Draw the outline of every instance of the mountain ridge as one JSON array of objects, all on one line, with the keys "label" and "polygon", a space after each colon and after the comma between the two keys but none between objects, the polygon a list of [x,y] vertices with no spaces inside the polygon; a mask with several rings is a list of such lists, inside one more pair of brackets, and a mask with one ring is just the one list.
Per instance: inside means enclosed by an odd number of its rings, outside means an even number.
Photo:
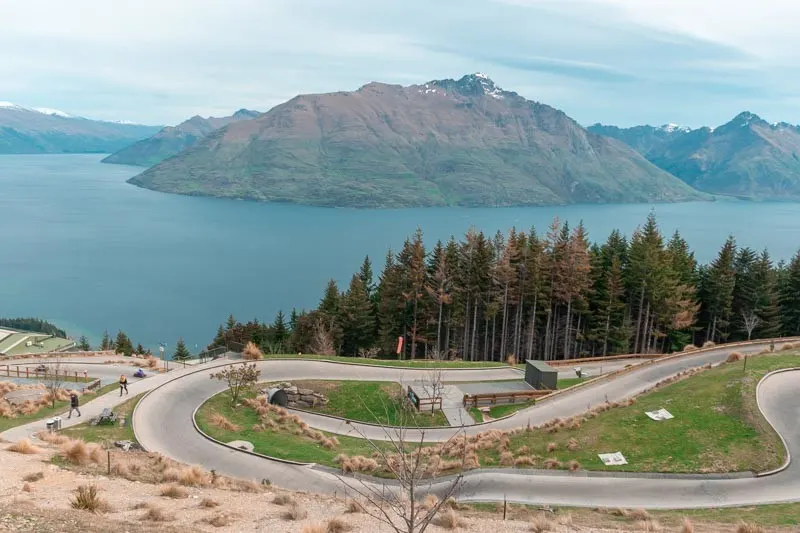
[{"label": "mountain ridge", "polygon": [[204,137],[185,150],[129,180],[133,184],[166,192],[339,207],[494,206],[691,200],[705,197],[651,164],[625,144],[587,131],[562,111],[499,88],[488,76],[478,73],[456,79],[445,79],[407,86],[370,82],[355,90],[297,96],[254,119],[232,123]]}]

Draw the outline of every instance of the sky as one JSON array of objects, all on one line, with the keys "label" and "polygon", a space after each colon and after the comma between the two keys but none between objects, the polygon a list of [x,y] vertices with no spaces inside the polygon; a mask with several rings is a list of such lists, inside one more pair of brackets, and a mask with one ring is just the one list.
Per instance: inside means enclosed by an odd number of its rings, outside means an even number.
[{"label": "sky", "polygon": [[373,80],[406,85],[478,72],[487,73],[500,87],[561,109],[584,125],[599,122],[623,126],[674,123],[691,127],[720,125],[746,109],[770,121],[800,122],[800,34],[794,27],[800,16],[798,0],[363,0],[138,0],[131,2],[100,0],[0,0],[0,100],[25,106],[56,108],[75,115],[107,120],[129,120],[147,124],[175,124],[193,115],[225,116],[242,107],[264,111],[298,94],[353,90]]}]

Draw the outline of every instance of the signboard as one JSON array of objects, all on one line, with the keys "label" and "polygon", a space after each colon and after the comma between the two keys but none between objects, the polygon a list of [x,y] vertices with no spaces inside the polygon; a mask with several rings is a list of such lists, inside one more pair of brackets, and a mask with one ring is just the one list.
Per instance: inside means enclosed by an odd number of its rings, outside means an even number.
[{"label": "signboard", "polygon": [[675,417],[665,409],[663,408],[656,411],[646,412],[646,415],[653,420],[657,421],[661,421],[671,419]]},{"label": "signboard", "polygon": [[615,453],[598,454],[599,457],[606,466],[616,466],[629,464],[621,452],[613,452]]},{"label": "signboard", "polygon": [[404,338],[403,336],[399,336],[398,339],[397,347],[396,351],[397,355],[401,354],[403,348]]}]

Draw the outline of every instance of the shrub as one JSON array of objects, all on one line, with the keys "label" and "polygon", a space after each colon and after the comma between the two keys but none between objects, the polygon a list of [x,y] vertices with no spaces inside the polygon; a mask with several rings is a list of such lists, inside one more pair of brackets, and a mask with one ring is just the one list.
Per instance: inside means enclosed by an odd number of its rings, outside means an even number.
[{"label": "shrub", "polygon": [[343,519],[339,517],[336,517],[328,520],[326,530],[325,528],[325,533],[343,533],[351,530],[352,526],[347,522]]},{"label": "shrub", "polygon": [[558,449],[558,447],[557,443],[553,442],[549,442],[547,445],[547,453],[551,453],[556,450]]},{"label": "shrub", "polygon": [[166,514],[161,508],[154,506],[148,506],[148,510],[141,516],[141,520],[156,522],[164,522],[172,520],[172,517]]},{"label": "shrub", "polygon": [[500,454],[500,466],[512,466],[514,463],[514,456],[512,452],[505,451]]},{"label": "shrub", "polygon": [[76,509],[90,511],[88,512],[96,513],[108,511],[110,508],[109,504],[104,500],[98,496],[97,489],[94,485],[89,486],[82,485],[75,490],[75,496],[70,502],[71,506]]},{"label": "shrub", "polygon": [[38,472],[29,474],[23,477],[23,481],[28,482],[35,482],[40,480],[44,478],[44,472],[40,471]]},{"label": "shrub", "polygon": [[575,460],[571,460],[568,464],[568,469],[572,472],[579,470],[581,466],[579,462]]},{"label": "shrub", "polygon": [[736,533],[765,533],[765,531],[760,525],[744,522],[740,522],[737,526]]},{"label": "shrub", "polygon": [[215,508],[219,506],[219,503],[212,499],[208,497],[204,498],[200,501],[199,506],[203,508]]},{"label": "shrub", "polygon": [[282,506],[289,505],[295,505],[296,503],[293,497],[287,494],[276,494],[272,501],[273,504]]},{"label": "shrub", "polygon": [[530,525],[531,525],[530,529],[535,533],[542,533],[553,530],[553,524],[549,518],[543,513],[541,513],[533,518]]},{"label": "shrub", "polygon": [[780,349],[782,351],[786,351],[791,350],[795,348],[795,345],[791,343],[786,343],[782,345]]},{"label": "shrub", "polygon": [[42,450],[36,446],[28,439],[23,439],[12,444],[6,448],[9,451],[24,454],[36,454],[41,452]]},{"label": "shrub", "polygon": [[689,352],[694,351],[698,349],[694,344],[687,344],[689,345],[685,345],[682,350],[684,352]]},{"label": "shrub", "polygon": [[529,466],[535,466],[535,460],[530,456],[521,456],[516,458],[514,462],[514,466],[520,467]]},{"label": "shrub", "polygon": [[305,509],[296,503],[292,503],[284,512],[281,516],[286,520],[294,521],[306,519],[308,513]]},{"label": "shrub", "polygon": [[179,476],[178,481],[181,485],[188,486],[204,486],[208,484],[208,478],[206,472],[201,468],[197,466],[193,466],[182,469]]},{"label": "shrub", "polygon": [[188,491],[182,487],[175,485],[170,485],[162,488],[159,493],[162,497],[166,497],[176,499],[183,499],[188,497]]},{"label": "shrub", "polygon": [[451,530],[456,529],[465,525],[465,523],[457,514],[454,509],[451,508],[440,514],[433,520],[434,524],[442,528]]},{"label": "shrub", "polygon": [[703,348],[707,348],[716,346],[715,342],[711,341],[712,340],[708,340],[703,343]]},{"label": "shrub", "polygon": [[733,351],[735,352],[730,352],[726,360],[727,363],[731,363],[740,361],[745,358],[744,357],[740,352]]},{"label": "shrub", "polygon": [[258,360],[263,358],[263,353],[257,345],[250,340],[246,345],[242,353],[242,358],[246,360]]},{"label": "shrub", "polygon": [[234,522],[229,515],[221,514],[216,514],[213,516],[202,519],[202,522],[206,523],[214,527],[224,527],[232,524]]}]

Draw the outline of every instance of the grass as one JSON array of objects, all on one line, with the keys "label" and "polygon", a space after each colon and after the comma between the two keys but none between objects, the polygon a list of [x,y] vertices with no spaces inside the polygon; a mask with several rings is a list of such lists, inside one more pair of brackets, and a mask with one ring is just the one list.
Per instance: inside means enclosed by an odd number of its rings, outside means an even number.
[{"label": "grass", "polygon": [[394,426],[403,424],[421,427],[449,426],[446,416],[440,411],[433,413],[417,413],[406,407],[408,405],[403,395],[403,390],[400,384],[389,382],[347,381],[300,381],[292,383],[303,389],[310,389],[325,395],[329,401],[327,405],[307,408],[312,411],[363,422],[385,424]]},{"label": "grass", "polygon": [[507,365],[497,362],[442,361],[422,360],[411,360],[379,359],[354,357],[334,356],[327,356],[303,354],[301,357],[296,354],[264,354],[262,359],[290,359],[313,360],[325,360],[343,363],[354,363],[368,365],[408,368],[489,368],[506,367]]},{"label": "grass", "polygon": [[[69,437],[77,439],[81,439],[87,442],[97,442],[127,440],[136,442],[132,424],[132,412],[138,402],[144,394],[141,394],[131,398],[122,404],[112,410],[117,414],[118,422],[112,425],[107,424],[92,426],[87,422],[71,427],[64,429],[60,432]],[[121,426],[118,419],[124,416],[125,420],[125,425]]]},{"label": "grass", "polygon": [[475,422],[480,423],[492,419],[496,419],[504,417],[514,413],[520,410],[531,406],[535,404],[535,401],[528,401],[524,402],[511,404],[503,404],[490,407],[488,414],[488,419],[485,417],[483,412],[478,408],[472,407],[468,409],[468,411]]},{"label": "grass", "polygon": [[576,378],[564,378],[558,379],[557,384],[557,388],[560,390],[569,388],[586,380],[586,378],[580,378],[574,377]]},{"label": "grass", "polygon": [[[65,401],[63,402],[56,402],[55,407],[45,407],[34,413],[26,415],[18,414],[15,418],[4,417],[0,416],[0,433],[12,428],[32,422],[41,420],[65,413],[68,410],[69,402]],[[117,389],[118,385],[116,382],[97,390],[94,395],[89,395],[81,397],[82,403],[87,402],[106,393]]]},{"label": "grass", "polygon": [[[759,380],[771,370],[800,365],[798,354],[750,357],[745,377],[741,363],[726,364],[664,387],[640,397],[634,405],[606,410],[595,417],[578,420],[580,426],[572,429],[562,427],[553,433],[544,430],[524,431],[510,437],[510,450],[516,450],[524,446],[534,455],[557,458],[563,467],[576,460],[586,470],[618,470],[648,472],[707,472],[766,471],[782,464],[785,452],[779,438],[759,413],[755,401],[755,388]],[[621,450],[630,464],[624,466],[605,467],[596,454]],[[664,407],[676,418],[658,423],[651,420],[644,413]],[[482,465],[488,459],[497,462],[500,454],[497,450],[488,450],[480,454]],[[556,450],[548,453],[548,445],[555,442]],[[578,445],[569,446],[572,438]]]}]

